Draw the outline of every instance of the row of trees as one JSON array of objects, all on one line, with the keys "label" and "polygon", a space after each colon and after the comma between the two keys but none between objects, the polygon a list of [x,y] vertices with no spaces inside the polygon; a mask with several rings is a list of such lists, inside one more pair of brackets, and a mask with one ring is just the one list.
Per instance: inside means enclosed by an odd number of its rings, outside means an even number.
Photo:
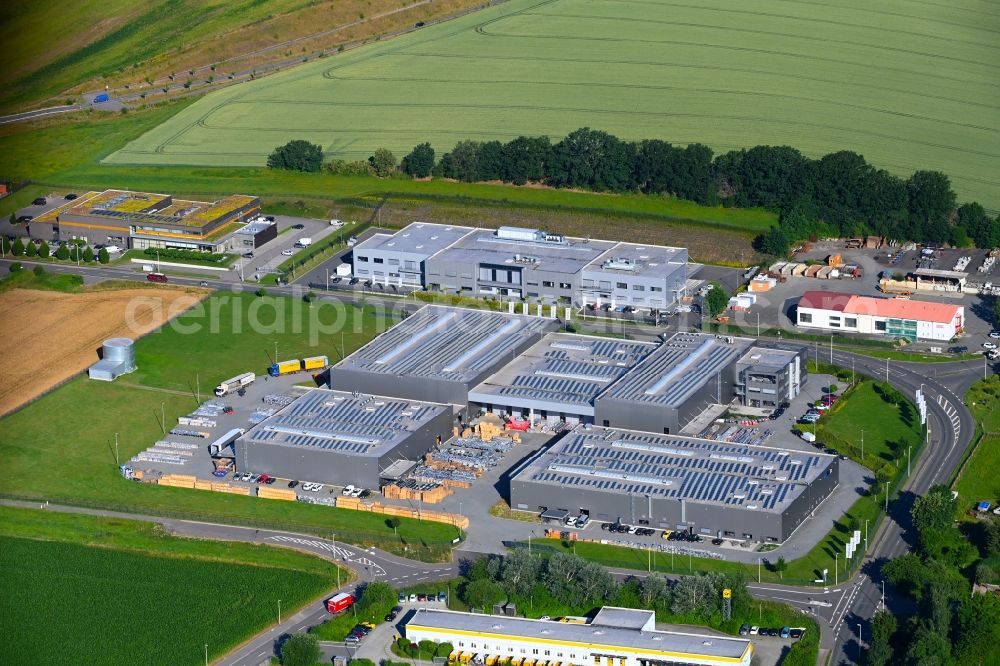
[{"label": "row of trees", "polygon": [[462,600],[472,608],[488,612],[500,601],[514,600],[523,608],[530,604],[545,607],[554,602],[581,613],[606,604],[655,610],[660,616],[678,616],[719,625],[721,621],[722,590],[727,587],[733,590],[733,616],[749,612],[751,599],[745,588],[745,580],[742,574],[702,574],[670,580],[655,574],[641,580],[633,579],[621,584],[603,567],[572,554],[557,552],[546,559],[521,548],[501,557],[482,558],[469,565],[464,574],[468,581],[458,590]]},{"label": "row of trees", "polygon": [[[867,163],[861,154],[843,150],[812,160],[789,146],[758,146],[715,155],[710,147],[699,144],[676,146],[662,140],[625,141],[600,129],[580,128],[554,144],[548,137],[519,137],[510,141],[461,141],[439,158],[430,143],[420,143],[398,163],[390,151],[380,148],[367,161],[349,162],[334,160],[326,169],[337,174],[391,176],[398,171],[415,178],[435,176],[470,182],[497,180],[520,185],[535,181],[555,187],[674,196],[707,205],[767,208],[779,212],[779,225],[757,238],[757,248],[769,254],[783,254],[793,241],[819,235],[853,236],[875,234],[899,240],[989,248],[1000,246],[1000,217],[990,217],[979,203],[958,204],[948,176],[937,171],[919,170],[905,180]],[[319,171],[322,165],[322,147],[303,141],[293,141],[275,150],[267,162],[269,167]]]},{"label": "row of trees", "polygon": [[63,260],[80,261],[88,263],[93,262],[96,258],[102,265],[110,262],[110,255],[106,249],[102,247],[96,255],[91,247],[76,244],[60,245],[54,254],[46,241],[36,245],[32,242],[25,243],[19,236],[11,243],[5,236],[0,241],[2,245],[2,254],[30,258],[40,258],[44,259],[53,256],[58,259]]},{"label": "row of trees", "polygon": [[987,563],[1000,557],[1000,522],[991,520],[981,524],[976,545],[954,526],[956,505],[948,487],[939,484],[914,501],[911,511],[912,524],[917,536],[916,550],[884,564],[882,571],[888,582],[915,600],[916,613],[900,620],[883,610],[873,618],[872,634],[867,663],[876,666],[920,664],[946,664],[969,665],[1000,662],[1000,599],[992,595],[972,594],[968,573],[977,579],[993,577],[993,568]]}]

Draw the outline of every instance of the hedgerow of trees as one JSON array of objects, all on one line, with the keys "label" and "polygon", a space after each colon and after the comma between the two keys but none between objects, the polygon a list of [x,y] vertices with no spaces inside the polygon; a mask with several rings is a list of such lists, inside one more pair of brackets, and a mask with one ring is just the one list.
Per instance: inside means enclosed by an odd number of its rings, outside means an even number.
[{"label": "hedgerow of trees", "polygon": [[709,147],[697,143],[682,147],[657,139],[627,142],[599,129],[580,128],[554,144],[548,137],[519,137],[511,141],[461,141],[435,161],[435,153],[429,143],[421,143],[402,159],[401,171],[414,177],[438,176],[468,182],[496,180],[521,185],[532,181],[560,187],[616,192],[640,192],[653,195],[670,195],[707,205],[768,208],[779,213],[779,224],[754,241],[760,251],[777,255],[785,253],[794,241],[822,235],[851,236],[873,234],[899,240],[989,248],[1000,246],[1000,217],[990,217],[978,202],[959,204],[946,174],[921,169],[905,180],[867,163],[861,154],[843,150],[812,160],[789,146],[758,146],[715,155]]},{"label": "hedgerow of trees", "polygon": [[875,666],[887,666],[917,664],[954,664],[960,666],[1000,662],[1000,599],[991,594],[971,594],[971,582],[996,583],[1000,568],[1000,521],[991,516],[978,522],[968,535],[954,525],[956,505],[948,486],[938,485],[914,501],[911,511],[912,526],[916,534],[916,549],[883,565],[882,571],[887,583],[911,598],[913,611],[907,615],[894,617],[885,611],[875,614],[866,663]]}]

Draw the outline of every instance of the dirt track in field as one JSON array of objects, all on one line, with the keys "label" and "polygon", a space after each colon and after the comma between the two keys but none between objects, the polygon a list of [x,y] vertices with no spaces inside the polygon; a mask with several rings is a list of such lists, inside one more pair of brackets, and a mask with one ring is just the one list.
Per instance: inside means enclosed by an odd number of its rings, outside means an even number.
[{"label": "dirt track in field", "polygon": [[98,352],[104,339],[119,336],[138,338],[199,302],[207,294],[194,290],[142,288],[71,293],[22,289],[13,289],[0,294],[0,340],[4,341],[3,380],[0,384],[0,414],[5,414],[43,393],[49,388],[82,371],[99,359]]}]

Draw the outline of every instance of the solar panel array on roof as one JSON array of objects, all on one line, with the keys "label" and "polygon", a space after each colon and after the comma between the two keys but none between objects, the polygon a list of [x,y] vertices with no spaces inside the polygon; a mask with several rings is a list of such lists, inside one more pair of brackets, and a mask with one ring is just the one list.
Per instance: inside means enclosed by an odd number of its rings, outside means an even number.
[{"label": "solar panel array on roof", "polygon": [[610,492],[719,504],[779,512],[832,464],[833,459],[830,455],[747,446],[675,436],[667,436],[580,426],[524,467],[516,476],[517,481],[534,481],[562,486],[595,489]]},{"label": "solar panel array on roof", "polygon": [[485,381],[470,392],[470,399],[488,401],[489,395],[568,405],[591,405],[596,397],[624,375],[656,347],[649,343],[602,339],[552,332],[523,353],[520,357]]},{"label": "solar panel array on roof", "polygon": [[665,342],[620,381],[603,394],[602,398],[675,407],[682,405],[694,392],[725,369],[751,344],[750,340],[739,338],[723,338],[711,335],[679,333]]},{"label": "solar panel array on roof", "polygon": [[375,373],[467,381],[501,361],[508,360],[513,352],[528,338],[539,335],[552,325],[549,320],[531,317],[473,310],[427,306],[387,331],[340,363],[338,367]]},{"label": "solar panel array on roof", "polygon": [[244,436],[246,442],[308,447],[359,455],[375,455],[397,444],[447,407],[432,403],[423,403],[320,389],[314,389],[264,421]]}]

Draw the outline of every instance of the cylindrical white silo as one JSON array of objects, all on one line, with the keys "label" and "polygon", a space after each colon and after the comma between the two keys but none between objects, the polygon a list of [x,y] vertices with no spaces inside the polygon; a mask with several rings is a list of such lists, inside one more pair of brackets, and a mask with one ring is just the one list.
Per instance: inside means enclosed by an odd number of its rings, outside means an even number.
[{"label": "cylindrical white silo", "polygon": [[136,369],[134,342],[131,338],[119,337],[105,340],[103,344],[103,359],[119,362],[123,363],[122,372],[130,372]]}]

